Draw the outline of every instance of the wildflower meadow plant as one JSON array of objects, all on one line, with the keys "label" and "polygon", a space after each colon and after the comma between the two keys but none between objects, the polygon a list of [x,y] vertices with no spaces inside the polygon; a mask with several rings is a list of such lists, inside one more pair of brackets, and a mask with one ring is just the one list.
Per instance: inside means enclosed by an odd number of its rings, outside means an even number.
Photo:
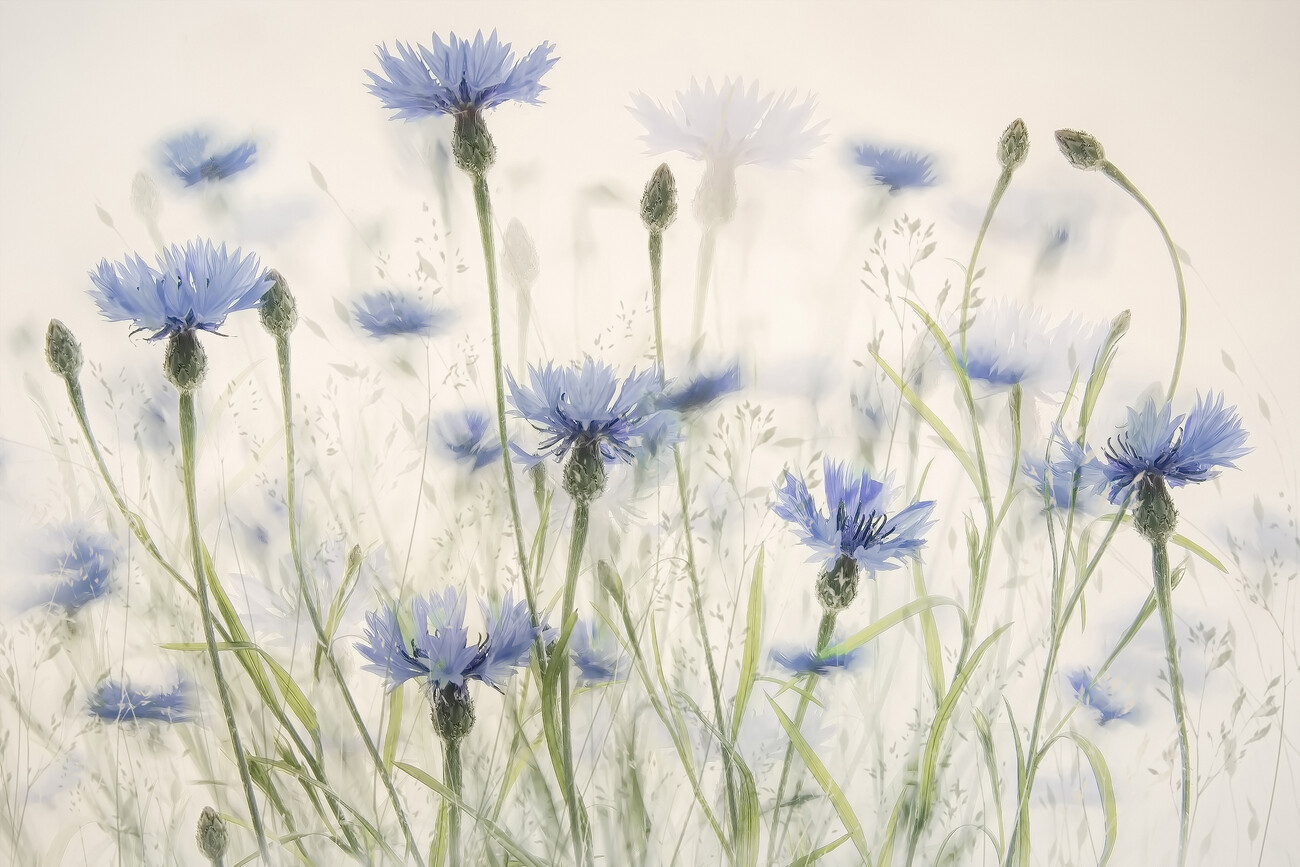
[{"label": "wildflower meadow plant", "polygon": [[899,148],[889,148],[867,143],[854,145],[852,150],[853,162],[862,168],[874,183],[887,188],[892,195],[908,189],[920,189],[935,186],[938,181],[932,156],[923,152]]},{"label": "wildflower meadow plant", "polygon": [[200,130],[180,134],[164,142],[162,148],[162,160],[165,168],[187,187],[193,187],[200,184],[224,181],[252,167],[256,161],[257,145],[252,141],[243,141],[225,149],[211,148],[209,134]]},{"label": "wildflower meadow plant", "polygon": [[108,722],[134,722],[155,721],[169,723],[182,723],[193,719],[189,685],[179,682],[165,689],[145,690],[134,688],[121,681],[113,680],[104,680],[96,686],[90,697],[88,708],[92,715]]},{"label": "wildflower meadow plant", "polygon": [[380,339],[410,336],[426,338],[442,332],[448,326],[452,317],[449,311],[434,306],[414,294],[388,291],[365,294],[355,306],[354,313],[357,324],[370,338]]}]

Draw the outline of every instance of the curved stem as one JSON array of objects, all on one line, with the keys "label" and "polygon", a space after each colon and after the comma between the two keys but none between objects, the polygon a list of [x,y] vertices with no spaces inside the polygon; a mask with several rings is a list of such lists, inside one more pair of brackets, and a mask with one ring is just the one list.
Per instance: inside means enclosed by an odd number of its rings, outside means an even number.
[{"label": "curved stem", "polygon": [[1165,243],[1175,274],[1178,292],[1180,321],[1177,352],[1166,400],[1171,401],[1177,388],[1185,353],[1188,324],[1188,310],[1186,286],[1177,250],[1170,234],[1153,206],[1117,167],[1108,161],[1104,161],[1101,167],[1101,171],[1137,201],[1154,221],[1160,232]]},{"label": "curved stem", "polygon": [[[559,676],[561,691],[561,739],[562,763],[565,776],[564,785],[570,821],[575,860],[578,867],[595,863],[584,817],[585,810],[577,784],[572,749],[570,651],[566,648]],[[574,614],[576,606],[576,587],[589,526],[589,503],[575,499],[574,517],[563,598],[561,622],[567,626]]]},{"label": "curved stem", "polygon": [[455,794],[458,803],[450,805],[448,811],[448,833],[449,837],[447,850],[449,867],[459,867],[462,863],[460,844],[461,834],[461,820],[459,803],[463,803],[462,765],[459,747],[459,740],[444,740],[444,773],[446,786]]},{"label": "curved stem", "polygon": [[[286,498],[291,552],[302,595],[318,642],[317,653],[323,656],[329,666],[353,721],[382,780],[405,836],[409,851],[419,866],[423,867],[423,859],[388,769],[377,749],[361,716],[338,663],[330,647],[313,590],[303,566],[297,524],[295,459],[292,414],[291,367],[291,353],[288,335],[277,335],[277,346],[286,448]],[[349,839],[354,841],[349,825],[340,818],[340,823]],[[338,811],[332,795],[329,803]]]},{"label": "curved stem", "polygon": [[1156,598],[1164,635],[1167,661],[1169,668],[1171,696],[1178,733],[1181,762],[1181,777],[1180,826],[1177,864],[1181,867],[1186,864],[1191,808],[1192,783],[1189,741],[1183,685],[1178,659],[1178,650],[1173,618],[1171,576],[1167,544],[1152,542],[1152,570],[1156,593]]},{"label": "curved stem", "polygon": [[235,720],[229,688],[222,672],[208,596],[204,553],[198,524],[195,473],[195,450],[196,430],[193,397],[192,392],[184,391],[180,393],[179,402],[183,476],[197,594],[205,638],[228,730],[250,812],[250,817],[262,860],[269,861],[269,854],[261,816],[257,804],[248,763]]},{"label": "curved stem", "polygon": [[1012,174],[1012,169],[1004,169],[999,178],[990,199],[985,215],[977,236],[967,268],[963,291],[960,326],[961,332],[960,356],[964,361],[965,355],[970,299],[973,285],[976,263],[989,227],[1001,199],[1009,186]]}]

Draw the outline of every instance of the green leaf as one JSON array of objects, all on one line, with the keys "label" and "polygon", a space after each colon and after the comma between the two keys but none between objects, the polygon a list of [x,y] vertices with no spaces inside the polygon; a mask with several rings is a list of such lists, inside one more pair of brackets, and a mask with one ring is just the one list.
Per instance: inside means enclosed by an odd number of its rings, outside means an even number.
[{"label": "green leaf", "polygon": [[1105,867],[1113,853],[1117,837],[1117,808],[1111,775],[1105,759],[1095,744],[1077,732],[1066,732],[1054,738],[1046,744],[1040,756],[1057,740],[1066,739],[1073,741],[1087,759],[1090,765],[1100,793],[1105,821],[1105,844],[1097,867]]},{"label": "green leaf", "polygon": [[737,795],[737,823],[733,845],[733,864],[737,867],[755,867],[759,857],[761,822],[756,786],[752,773],[731,741],[712,723],[689,695],[679,691],[677,694],[681,700],[688,704],[701,724],[715,737],[732,760],[732,766],[740,777]]},{"label": "green leaf", "polygon": [[385,767],[391,772],[400,733],[404,705],[402,688],[399,684],[389,695],[389,713],[385,733],[382,756]]},{"label": "green leaf", "polygon": [[877,862],[877,867],[890,867],[893,862],[893,853],[899,820],[909,790],[905,788],[900,794],[892,811],[886,831],[885,840]]},{"label": "green leaf", "polygon": [[915,614],[943,605],[953,606],[961,612],[961,605],[951,598],[931,595],[918,599],[904,605],[874,622],[869,626],[828,648],[823,652],[823,656],[837,656],[846,654],[872,640]]},{"label": "green leaf", "polygon": [[850,838],[850,834],[844,834],[829,843],[793,860],[788,867],[812,867],[823,857],[833,851]]},{"label": "green leaf", "polygon": [[977,707],[971,710],[987,771],[989,775],[993,801],[996,807],[998,822],[999,836],[996,842],[998,852],[1002,850],[1005,837],[1005,828],[1002,808],[1001,787],[996,750],[988,718]]},{"label": "green leaf", "polygon": [[928,406],[873,349],[870,354],[883,371],[900,391],[909,404],[930,426],[940,437],[973,481],[977,488],[982,488],[977,468],[969,454],[951,431]]},{"label": "green leaf", "polygon": [[[925,609],[920,614],[926,654],[927,666],[936,703],[941,699],[946,683],[936,622],[931,609]],[[928,598],[920,560],[913,560],[912,567],[914,588],[918,598]]]},{"label": "green leaf", "polygon": [[562,753],[560,705],[561,697],[558,682],[559,675],[568,664],[567,646],[573,629],[577,621],[576,610],[564,626],[559,639],[552,650],[542,679],[541,692],[543,726],[550,756],[557,779],[563,781],[565,777]]},{"label": "green leaf", "polygon": [[751,695],[756,676],[760,653],[763,611],[763,583],[764,549],[760,547],[755,563],[749,596],[746,621],[746,637],[743,651],[740,678],[733,706],[730,734],[733,741],[737,738],[744,713]]}]

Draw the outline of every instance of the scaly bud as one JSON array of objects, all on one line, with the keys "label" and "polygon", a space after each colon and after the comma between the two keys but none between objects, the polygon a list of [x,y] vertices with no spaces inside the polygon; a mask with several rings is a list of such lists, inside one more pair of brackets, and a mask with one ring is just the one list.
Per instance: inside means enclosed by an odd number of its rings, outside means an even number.
[{"label": "scaly bud", "polygon": [[225,822],[217,812],[211,807],[204,807],[197,824],[196,841],[201,852],[212,864],[217,865],[221,864],[228,847],[228,831]]},{"label": "scaly bud", "polygon": [[205,375],[207,363],[206,355],[194,330],[183,330],[173,334],[167,344],[164,360],[164,369],[166,377],[180,392],[185,393],[195,390],[201,383]]},{"label": "scaly bud", "polygon": [[1105,162],[1104,148],[1094,136],[1080,131],[1063,129],[1056,131],[1055,136],[1060,150],[1073,167],[1083,170],[1094,170],[1100,168]]},{"label": "scaly bud", "polygon": [[496,148],[492,138],[487,129],[480,110],[468,110],[456,113],[452,141],[452,152],[458,166],[473,176],[484,176],[495,162]]},{"label": "scaly bud", "polygon": [[83,360],[80,345],[71,332],[61,321],[52,318],[47,329],[46,354],[48,364],[55,373],[67,379],[72,379],[78,376]]},{"label": "scaly bud", "polygon": [[677,192],[675,178],[665,162],[657,168],[646,185],[641,202],[641,216],[643,223],[648,230],[662,232],[674,221],[677,213]]},{"label": "scaly bud", "polygon": [[1011,123],[1002,134],[998,147],[998,158],[1003,167],[1010,172],[1021,165],[1027,157],[1029,146],[1029,139],[1027,129],[1023,120],[1018,118]]},{"label": "scaly bud", "polygon": [[287,336],[297,324],[298,318],[295,301],[282,274],[274,269],[269,269],[267,273],[273,280],[273,284],[262,297],[259,308],[262,325],[268,332],[276,336]]},{"label": "scaly bud", "polygon": [[447,743],[456,743],[469,733],[475,723],[475,715],[473,701],[467,689],[449,684],[436,690],[432,697],[432,721],[439,736]]},{"label": "scaly bud", "polygon": [[1177,521],[1177,512],[1169,489],[1162,476],[1150,473],[1146,473],[1138,484],[1137,495],[1138,505],[1134,515],[1134,525],[1141,535],[1154,545],[1165,544],[1174,533]]},{"label": "scaly bud", "polygon": [[576,502],[587,504],[598,498],[605,488],[607,475],[599,445],[595,440],[576,445],[572,450],[563,472],[565,489]]},{"label": "scaly bud", "polygon": [[859,586],[859,566],[853,558],[848,556],[841,556],[830,570],[823,571],[819,577],[816,589],[819,602],[827,612],[838,612],[848,607],[857,595]]}]

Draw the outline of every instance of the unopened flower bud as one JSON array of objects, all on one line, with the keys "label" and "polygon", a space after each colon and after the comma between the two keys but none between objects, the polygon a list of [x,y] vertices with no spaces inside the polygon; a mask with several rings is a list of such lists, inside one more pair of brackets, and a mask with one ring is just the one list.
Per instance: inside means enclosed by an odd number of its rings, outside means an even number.
[{"label": "unopened flower bud", "polygon": [[1131,311],[1126,309],[1116,316],[1112,322],[1111,328],[1111,332],[1116,340],[1121,338],[1128,332],[1131,322]]},{"label": "unopened flower bud", "polygon": [[1057,130],[1055,134],[1059,149],[1073,167],[1083,170],[1094,170],[1100,168],[1105,162],[1105,152],[1101,144],[1094,136],[1080,131],[1064,129]]},{"label": "unopened flower bud", "polygon": [[623,586],[619,575],[612,565],[607,560],[598,560],[597,565],[597,574],[600,585],[617,603],[621,604],[624,596]]},{"label": "unopened flower bud", "polygon": [[674,221],[677,213],[677,191],[675,178],[665,162],[657,168],[646,185],[641,202],[641,216],[643,223],[648,230],[662,232]]},{"label": "unopened flower bud", "polygon": [[46,355],[49,366],[57,374],[67,379],[73,379],[78,375],[83,361],[80,345],[71,332],[60,320],[52,319],[48,326],[46,340]]},{"label": "unopened flower bud", "polygon": [[494,163],[496,156],[496,148],[493,140],[487,129],[480,110],[469,110],[456,113],[452,141],[452,152],[458,166],[473,176],[484,176]]},{"label": "unopened flower bud", "polygon": [[474,725],[475,717],[473,701],[467,689],[449,684],[433,692],[432,701],[432,720],[439,737],[448,743],[456,743],[468,734]]},{"label": "unopened flower bud", "polygon": [[298,318],[295,300],[283,276],[276,269],[269,269],[267,273],[273,280],[273,284],[262,297],[259,308],[262,325],[268,332],[276,336],[287,336],[297,324]]},{"label": "unopened flower bud", "polygon": [[850,605],[857,595],[859,586],[859,566],[853,558],[848,556],[841,556],[831,569],[822,572],[818,580],[816,590],[819,602],[828,613],[842,611]]},{"label": "unopened flower bud", "polygon": [[573,448],[564,469],[564,488],[576,502],[587,504],[599,497],[606,487],[607,474],[598,442],[592,441],[578,444]]},{"label": "unopened flower bud", "polygon": [[1164,479],[1158,475],[1147,472],[1138,484],[1137,495],[1138,504],[1134,514],[1134,525],[1141,535],[1153,544],[1165,544],[1174,533],[1177,521],[1177,513],[1170,490]]},{"label": "unopened flower bud", "polygon": [[205,807],[202,811],[197,825],[196,838],[199,850],[212,864],[220,864],[227,850],[228,844],[228,831],[225,822],[217,812],[211,807]]},{"label": "unopened flower bud", "polygon": [[1018,118],[1011,123],[1002,134],[998,147],[998,158],[1003,167],[1008,170],[1013,170],[1021,165],[1027,157],[1029,146],[1029,139],[1027,129],[1023,120]]},{"label": "unopened flower bud", "polygon": [[206,355],[194,330],[183,330],[175,333],[169,338],[164,359],[164,369],[166,377],[180,392],[185,393],[195,390],[201,383],[205,375],[207,363]]}]

